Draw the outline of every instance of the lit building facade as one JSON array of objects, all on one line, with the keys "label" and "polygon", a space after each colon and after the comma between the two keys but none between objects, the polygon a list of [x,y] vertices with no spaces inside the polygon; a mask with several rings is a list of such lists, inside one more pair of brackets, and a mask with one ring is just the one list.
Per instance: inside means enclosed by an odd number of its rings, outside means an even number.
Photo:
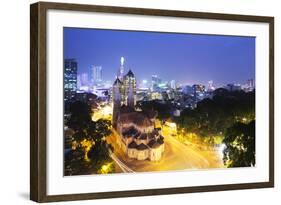
[{"label": "lit building facade", "polygon": [[173,88],[175,91],[176,87],[177,89],[176,82],[175,80],[171,80],[170,82],[170,86],[172,90]]},{"label": "lit building facade", "polygon": [[130,106],[130,107],[134,107],[136,103],[136,79],[133,72],[130,69],[126,75],[125,75],[123,83],[124,87],[124,104]]},{"label": "lit building facade", "polygon": [[156,75],[152,75],[151,80],[151,90],[154,91],[158,89],[160,84],[161,84],[162,81],[161,78],[160,78]]},{"label": "lit building facade", "polygon": [[77,88],[77,73],[78,65],[76,60],[74,59],[65,59],[64,62],[64,99],[65,101],[70,100],[72,100],[75,96]]},{"label": "lit building facade", "polygon": [[229,91],[231,92],[236,91],[238,91],[242,89],[241,85],[239,84],[227,84],[225,88]]},{"label": "lit building facade", "polygon": [[196,102],[201,100],[204,99],[205,95],[205,90],[206,90],[204,85],[199,84],[195,84],[192,86],[193,92],[194,101]]},{"label": "lit building facade", "polygon": [[164,138],[159,130],[160,129],[155,128],[155,119],[156,113],[152,112],[148,113],[136,111],[127,106],[122,106],[117,121],[117,125],[116,129],[119,135],[117,137],[117,144],[128,157],[138,160],[144,160],[157,161],[161,160],[164,150]]},{"label": "lit building facade", "polygon": [[116,121],[119,110],[119,108],[123,105],[125,105],[134,108],[136,103],[136,79],[134,74],[130,69],[127,74],[123,76],[123,75],[120,74],[125,72],[124,71],[124,62],[125,58],[121,57],[121,63],[120,67],[122,67],[122,72],[119,69],[117,77],[113,85],[112,93],[113,109],[113,117],[112,119],[113,125],[116,125]]},{"label": "lit building facade", "polygon": [[112,117],[112,124],[118,133],[117,138],[117,144],[129,158],[140,160],[144,160],[159,161],[161,158],[164,151],[164,137],[160,134],[159,130],[155,128],[155,118],[157,113],[152,111],[150,112],[136,111],[135,107],[136,101],[136,79],[134,73],[130,69],[125,76],[123,75],[124,71],[124,59],[122,56],[121,61],[120,69],[118,71],[117,78],[113,84],[112,91],[113,110]]},{"label": "lit building facade", "polygon": [[214,84],[212,80],[211,80],[209,81],[208,82],[208,86],[207,91],[210,92],[214,91],[215,89]]},{"label": "lit building facade", "polygon": [[94,65],[91,68],[91,74],[92,84],[95,85],[96,85],[102,82],[102,66],[98,66]]}]

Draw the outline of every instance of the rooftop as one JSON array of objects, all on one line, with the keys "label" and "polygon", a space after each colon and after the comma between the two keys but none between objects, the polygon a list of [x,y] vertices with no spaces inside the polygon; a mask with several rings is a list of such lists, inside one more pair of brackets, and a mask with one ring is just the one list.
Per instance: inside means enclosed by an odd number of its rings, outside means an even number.
[{"label": "rooftop", "polygon": [[128,146],[128,148],[134,149],[132,148],[137,148],[138,145],[137,145],[135,141],[132,141]]},{"label": "rooftop", "polygon": [[145,150],[149,148],[144,144],[142,143],[140,144],[136,147],[138,150]]},{"label": "rooftop", "polygon": [[121,80],[117,77],[113,84],[114,85],[119,85],[123,84]]},{"label": "rooftop", "polygon": [[133,77],[134,77],[134,74],[131,70],[131,68],[126,75],[126,76]]},{"label": "rooftop", "polygon": [[122,131],[122,135],[125,137],[131,137],[135,136],[138,132],[138,130],[136,130],[132,125],[131,127],[127,129],[123,129]]},{"label": "rooftop", "polygon": [[140,127],[146,127],[153,126],[153,124],[149,118],[144,114],[141,112],[133,111],[135,112],[125,113],[120,113],[118,121],[119,122],[123,124],[130,123],[132,123]]}]

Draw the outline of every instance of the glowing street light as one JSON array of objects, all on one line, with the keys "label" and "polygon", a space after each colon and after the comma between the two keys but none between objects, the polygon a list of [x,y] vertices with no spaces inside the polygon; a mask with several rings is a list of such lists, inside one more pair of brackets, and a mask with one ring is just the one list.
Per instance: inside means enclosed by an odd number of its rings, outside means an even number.
[{"label": "glowing street light", "polygon": [[104,174],[110,173],[109,172],[111,169],[111,163],[109,163],[107,164],[102,165],[101,169],[101,173]]}]

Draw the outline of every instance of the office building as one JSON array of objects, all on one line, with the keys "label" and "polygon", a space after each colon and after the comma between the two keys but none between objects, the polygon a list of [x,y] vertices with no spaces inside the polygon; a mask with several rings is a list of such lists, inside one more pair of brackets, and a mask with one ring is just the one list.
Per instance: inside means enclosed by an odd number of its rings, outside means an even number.
[{"label": "office building", "polygon": [[75,95],[77,88],[77,71],[78,65],[76,60],[74,59],[65,59],[64,62],[64,101],[71,100],[75,97]]}]

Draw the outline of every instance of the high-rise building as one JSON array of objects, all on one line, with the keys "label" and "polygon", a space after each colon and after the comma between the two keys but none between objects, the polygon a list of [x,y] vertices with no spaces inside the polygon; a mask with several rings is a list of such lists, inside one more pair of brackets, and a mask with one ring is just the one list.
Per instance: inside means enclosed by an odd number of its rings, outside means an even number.
[{"label": "high-rise building", "polygon": [[102,66],[98,66],[94,65],[91,68],[91,80],[93,85],[96,85],[102,82]]},{"label": "high-rise building", "polygon": [[193,92],[194,101],[197,102],[198,100],[202,100],[204,96],[205,92],[205,86],[201,84],[195,84],[192,86]]},{"label": "high-rise building", "polygon": [[175,80],[171,80],[170,83],[171,90],[172,89],[174,89],[175,91],[176,87],[176,81]]},{"label": "high-rise building", "polygon": [[156,75],[152,75],[151,81],[152,79],[151,88],[153,91],[157,90],[158,87],[159,89],[159,84],[161,84],[162,80]]},{"label": "high-rise building", "polygon": [[214,85],[212,80],[211,80],[209,81],[208,82],[208,86],[207,91],[210,92],[214,91],[215,89]]},{"label": "high-rise building", "polygon": [[82,85],[81,80],[81,75],[78,74],[77,77],[77,90],[79,90],[80,89]]},{"label": "high-rise building", "polygon": [[230,91],[233,92],[233,91],[237,91],[241,90],[241,85],[239,84],[235,84],[229,83],[231,84],[227,84],[225,88]]},{"label": "high-rise building", "polygon": [[65,59],[64,62],[64,99],[65,101],[70,100],[72,100],[75,96],[77,88],[77,73],[78,65],[76,60],[74,59]]},{"label": "high-rise building", "polygon": [[119,68],[117,77],[122,81],[123,81],[124,73],[125,69],[124,65],[125,61],[125,58],[123,57],[121,57],[120,62],[120,67]]},{"label": "high-rise building", "polygon": [[80,78],[81,82],[81,86],[88,86],[89,85],[88,78],[88,74],[86,73],[82,73]]},{"label": "high-rise building", "polygon": [[145,90],[149,89],[149,84],[147,80],[142,80],[139,84],[139,89]]},{"label": "high-rise building", "polygon": [[186,85],[182,87],[182,92],[185,94],[189,95],[193,95],[194,94],[194,90],[192,86],[190,85]]},{"label": "high-rise building", "polygon": [[255,84],[254,79],[248,79],[247,81],[247,85],[250,91],[251,91],[255,88]]}]

